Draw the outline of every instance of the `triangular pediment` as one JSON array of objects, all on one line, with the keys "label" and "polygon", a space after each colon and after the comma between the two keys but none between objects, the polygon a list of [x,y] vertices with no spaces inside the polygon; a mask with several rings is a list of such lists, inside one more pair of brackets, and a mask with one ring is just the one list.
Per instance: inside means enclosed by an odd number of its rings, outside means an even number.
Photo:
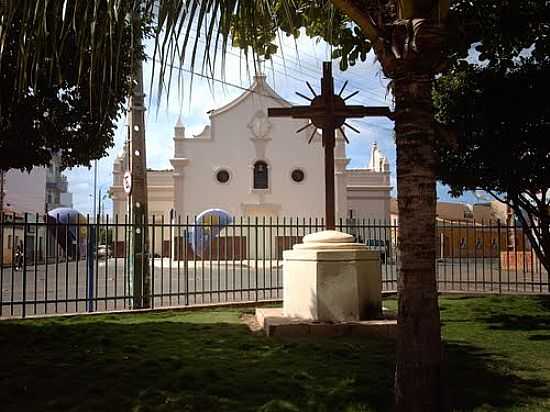
[{"label": "triangular pediment", "polygon": [[253,83],[246,91],[234,100],[219,108],[212,110],[209,114],[211,119],[217,116],[227,112],[235,108],[242,103],[253,94],[256,93],[264,98],[273,99],[274,103],[278,103],[284,107],[289,107],[292,105],[276,93],[267,83],[265,75],[256,75]]}]

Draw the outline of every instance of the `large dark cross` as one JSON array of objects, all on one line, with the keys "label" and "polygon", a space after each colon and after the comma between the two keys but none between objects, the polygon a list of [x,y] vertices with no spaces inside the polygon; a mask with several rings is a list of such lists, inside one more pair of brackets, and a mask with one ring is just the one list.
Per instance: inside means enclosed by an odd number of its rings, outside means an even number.
[{"label": "large dark cross", "polygon": [[349,142],[342,129],[343,124],[358,133],[357,129],[346,123],[346,118],[360,118],[370,116],[378,116],[391,117],[390,108],[381,106],[375,107],[370,107],[359,105],[346,105],[345,101],[358,93],[358,90],[345,98],[340,97],[347,84],[347,80],[338,94],[334,94],[334,80],[332,76],[332,67],[331,62],[323,62],[323,76],[321,80],[321,94],[317,95],[309,83],[305,82],[315,97],[309,98],[298,92],[296,94],[312,102],[307,106],[296,106],[288,108],[268,108],[268,117],[291,117],[297,119],[310,119],[311,123],[299,129],[297,133],[311,126],[315,128],[308,143],[310,143],[318,129],[322,129],[322,142],[325,152],[324,160],[325,168],[326,227],[330,230],[335,230],[335,183],[334,162],[335,130],[339,128],[345,140]]}]

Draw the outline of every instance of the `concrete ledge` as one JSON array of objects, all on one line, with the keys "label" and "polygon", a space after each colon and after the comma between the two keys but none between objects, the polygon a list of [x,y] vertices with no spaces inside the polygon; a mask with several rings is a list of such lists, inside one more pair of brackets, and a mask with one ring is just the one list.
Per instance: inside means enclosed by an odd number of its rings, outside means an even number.
[{"label": "concrete ledge", "polygon": [[267,336],[288,337],[331,337],[350,336],[375,337],[396,338],[397,326],[397,321],[390,319],[353,322],[337,322],[333,323],[325,322],[317,322],[296,318],[291,318],[283,316],[283,308],[256,308],[256,320],[264,331]]}]

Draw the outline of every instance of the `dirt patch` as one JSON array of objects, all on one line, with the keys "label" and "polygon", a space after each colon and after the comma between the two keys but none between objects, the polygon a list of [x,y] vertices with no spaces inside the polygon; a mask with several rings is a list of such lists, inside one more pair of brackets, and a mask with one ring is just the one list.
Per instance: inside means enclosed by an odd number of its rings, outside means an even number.
[{"label": "dirt patch", "polygon": [[259,323],[258,323],[254,314],[247,313],[243,313],[240,317],[241,321],[247,325],[251,332],[260,332],[262,329]]}]

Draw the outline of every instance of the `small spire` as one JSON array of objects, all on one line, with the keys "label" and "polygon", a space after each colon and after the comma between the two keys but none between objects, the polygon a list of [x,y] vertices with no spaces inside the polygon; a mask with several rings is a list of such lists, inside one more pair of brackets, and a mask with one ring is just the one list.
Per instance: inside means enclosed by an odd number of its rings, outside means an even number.
[{"label": "small spire", "polygon": [[182,122],[181,115],[179,116],[174,129],[175,131],[175,138],[185,138],[185,128]]}]

